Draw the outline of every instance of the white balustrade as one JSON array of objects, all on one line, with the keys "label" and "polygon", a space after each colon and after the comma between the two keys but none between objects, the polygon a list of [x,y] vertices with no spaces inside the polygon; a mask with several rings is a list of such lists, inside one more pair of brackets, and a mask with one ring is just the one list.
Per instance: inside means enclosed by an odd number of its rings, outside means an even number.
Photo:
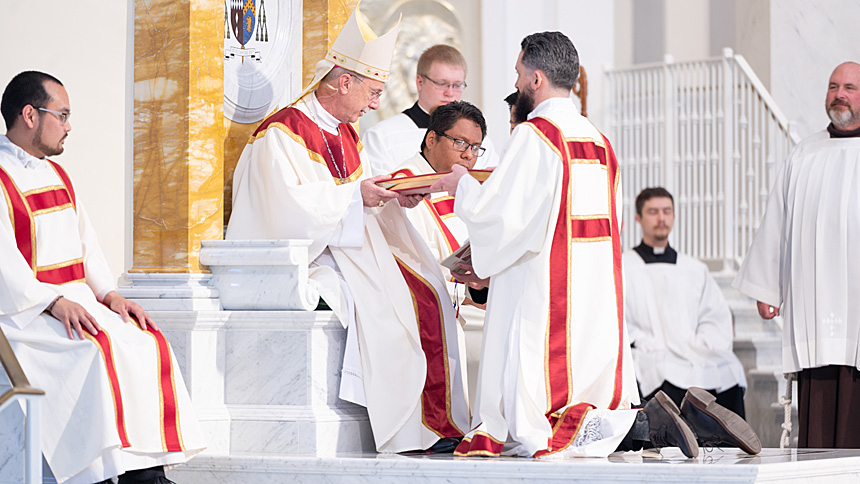
[{"label": "white balustrade", "polygon": [[607,134],[622,168],[624,208],[622,238],[623,248],[630,249],[641,240],[641,228],[634,221],[636,196],[643,188],[663,186],[675,197],[676,224],[669,243],[691,256],[734,270],[745,255],[763,213],[776,168],[799,140],[790,133],[787,120],[743,57],[726,48],[723,57],[703,61],[675,62],[669,56],[661,63],[607,70]]}]

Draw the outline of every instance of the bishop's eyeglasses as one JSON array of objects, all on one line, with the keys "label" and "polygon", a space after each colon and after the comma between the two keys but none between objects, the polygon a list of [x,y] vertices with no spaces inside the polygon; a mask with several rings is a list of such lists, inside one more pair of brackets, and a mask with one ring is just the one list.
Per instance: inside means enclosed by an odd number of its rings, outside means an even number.
[{"label": "bishop's eyeglasses", "polygon": [[477,157],[481,156],[485,153],[486,149],[479,144],[470,144],[466,141],[461,139],[455,138],[449,135],[439,131],[434,131],[439,135],[449,139],[453,141],[453,149],[459,152],[464,152],[468,149],[471,149],[472,154]]}]

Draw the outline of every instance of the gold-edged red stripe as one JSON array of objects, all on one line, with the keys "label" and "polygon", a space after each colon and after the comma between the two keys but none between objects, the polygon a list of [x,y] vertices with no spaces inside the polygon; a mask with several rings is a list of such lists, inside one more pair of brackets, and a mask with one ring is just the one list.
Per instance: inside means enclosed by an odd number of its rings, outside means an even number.
[{"label": "gold-edged red stripe", "polygon": [[455,450],[454,455],[463,457],[474,456],[490,456],[492,457],[499,456],[505,443],[493,438],[487,432],[478,431],[471,437],[467,437],[462,440]]},{"label": "gold-edged red stripe", "polygon": [[591,220],[575,219],[571,219],[571,236],[575,242],[578,239],[590,239],[611,237],[611,228],[609,218],[603,219],[589,219]]},{"label": "gold-edged red stripe", "polygon": [[586,403],[581,403],[571,406],[566,409],[560,417],[556,416],[550,416],[550,422],[553,427],[552,437],[549,440],[547,449],[536,452],[533,457],[539,457],[560,452],[568,448],[574,441],[589,410],[595,408],[594,406]]},{"label": "gold-edged red stripe", "polygon": [[35,276],[35,269],[36,265],[35,256],[35,243],[34,238],[35,230],[31,212],[28,206],[25,198],[9,174],[0,166],[0,184],[3,188],[8,205],[9,204],[11,220],[18,249],[28,265],[33,269]]},{"label": "gold-edged red stripe", "polygon": [[623,382],[624,322],[623,316],[622,255],[619,220],[616,202],[617,190],[620,179],[620,168],[610,143],[604,135],[603,139],[604,145],[601,161],[607,168],[608,194],[608,201],[610,209],[610,219],[613,261],[613,273],[615,285],[615,292],[618,334],[618,350],[615,373],[615,380],[613,397],[609,405],[609,409],[616,409],[621,401]]},{"label": "gold-edged red stripe", "polygon": [[570,402],[572,387],[570,368],[570,241],[571,235],[570,202],[570,155],[561,131],[557,126],[546,118],[538,117],[529,120],[536,130],[542,133],[545,140],[553,146],[556,152],[560,154],[563,168],[558,216],[552,238],[550,254],[550,285],[548,321],[545,337],[545,361],[547,404],[546,414],[548,418]]},{"label": "gold-edged red stripe", "polygon": [[37,269],[36,276],[40,282],[59,285],[75,282],[85,282],[85,271],[82,259],[77,259],[73,261],[70,261],[69,265],[61,265],[59,267],[44,269]]},{"label": "gold-edged red stripe", "polygon": [[42,212],[62,206],[71,206],[71,199],[69,194],[65,187],[61,187],[47,191],[43,191],[36,193],[25,195],[30,209],[34,212]]},{"label": "gold-edged red stripe", "polygon": [[97,346],[103,358],[112,394],[115,412],[115,418],[117,427],[117,431],[123,448],[131,446],[127,434],[124,419],[124,410],[120,386],[115,365],[110,338],[106,331],[101,330],[94,336],[85,331],[83,332],[85,336]]},{"label": "gold-edged red stripe", "polygon": [[426,205],[437,227],[442,234],[447,245],[450,254],[460,248],[460,244],[447,225],[445,219],[453,215],[454,197],[441,197],[435,200],[425,199],[423,201]]},{"label": "gold-edged red stripe", "polygon": [[429,282],[414,271],[400,259],[395,257],[396,261],[410,292],[416,316],[421,344],[426,360],[427,373],[421,399],[422,405],[422,420],[425,426],[441,438],[450,437],[462,437],[464,434],[453,421],[451,406],[451,381],[448,363],[448,354],[444,323],[443,309],[438,294]]},{"label": "gold-edged red stripe", "polygon": [[184,451],[179,422],[179,416],[172,360],[169,345],[162,332],[152,330],[148,325],[145,331],[152,336],[156,344],[158,367],[158,374],[160,401],[161,429],[163,451],[168,452]]},{"label": "gold-edged red stripe", "polygon": [[47,160],[51,165],[54,169],[58,176],[59,176],[68,192],[72,205],[76,210],[76,196],[70,178],[67,173],[62,166],[50,160]]}]

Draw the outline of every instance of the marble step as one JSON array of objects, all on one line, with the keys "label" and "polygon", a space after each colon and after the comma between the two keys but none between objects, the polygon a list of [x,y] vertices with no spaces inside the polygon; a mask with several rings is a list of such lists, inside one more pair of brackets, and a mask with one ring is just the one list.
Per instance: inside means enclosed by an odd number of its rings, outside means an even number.
[{"label": "marble step", "polygon": [[385,454],[340,454],[332,457],[239,455],[202,454],[185,465],[169,470],[167,474],[170,479],[186,484],[242,484],[249,483],[290,484],[323,483],[327,484],[448,483],[454,484],[481,483],[511,484],[524,482],[605,483],[647,484],[660,483],[758,483],[762,482],[839,484],[845,482],[860,482],[860,450],[809,450],[765,448],[759,455],[751,456],[732,448],[702,448],[697,459],[685,459],[677,448],[667,448],[659,452],[616,453],[605,459],[590,458],[538,459],[508,457],[494,458],[456,458],[449,454],[425,456],[409,456]]}]

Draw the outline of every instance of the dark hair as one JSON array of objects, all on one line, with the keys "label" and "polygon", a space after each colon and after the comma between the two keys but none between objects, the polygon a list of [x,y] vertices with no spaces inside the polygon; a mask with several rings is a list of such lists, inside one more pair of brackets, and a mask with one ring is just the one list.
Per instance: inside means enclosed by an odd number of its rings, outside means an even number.
[{"label": "dark hair", "polygon": [[523,53],[522,62],[525,67],[531,70],[540,70],[545,74],[552,85],[559,88],[572,89],[576,82],[579,74],[579,60],[577,51],[569,38],[560,32],[542,32],[532,34],[524,38],[521,44]]},{"label": "dark hair", "polygon": [[12,128],[18,116],[26,105],[30,105],[37,108],[43,107],[50,101],[51,97],[45,89],[44,84],[49,81],[63,85],[58,79],[46,73],[35,71],[26,71],[18,74],[10,81],[3,93],[0,103],[0,110],[5,121],[7,130]]},{"label": "dark hair", "polygon": [[518,97],[518,91],[515,91],[504,98],[504,100],[508,105],[510,110],[516,104]]},{"label": "dark hair", "polygon": [[641,191],[636,199],[636,213],[641,217],[643,208],[646,201],[650,200],[652,198],[660,198],[665,197],[671,200],[674,208],[674,200],[672,195],[664,187],[653,187],[651,188],[647,188]]},{"label": "dark hair", "polygon": [[434,111],[430,118],[429,125],[422,141],[421,148],[422,153],[426,147],[427,134],[433,131],[443,133],[450,129],[461,119],[467,119],[473,121],[481,128],[482,140],[486,137],[487,128],[484,116],[478,108],[469,102],[463,101],[455,101],[448,104],[437,107]]}]

